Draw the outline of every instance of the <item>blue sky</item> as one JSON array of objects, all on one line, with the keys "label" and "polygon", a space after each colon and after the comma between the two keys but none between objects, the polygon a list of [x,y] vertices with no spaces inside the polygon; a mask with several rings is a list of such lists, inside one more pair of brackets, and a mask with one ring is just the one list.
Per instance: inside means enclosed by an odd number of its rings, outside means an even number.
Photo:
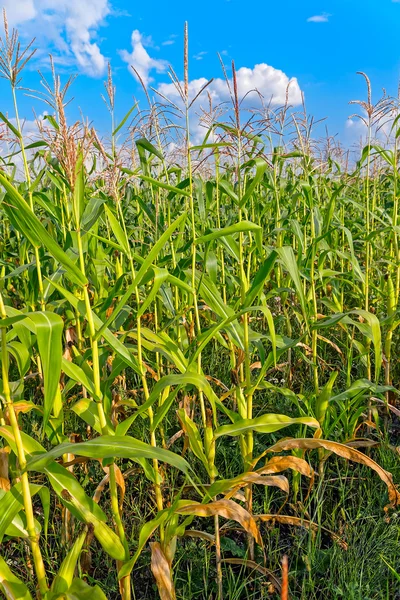
[{"label": "blue sky", "polygon": [[[128,65],[132,61],[151,86],[170,91],[166,65],[171,64],[181,78],[182,71],[183,24],[187,20],[189,24],[190,56],[190,77],[194,90],[198,89],[198,80],[223,77],[216,52],[221,52],[226,65],[234,58],[237,68],[247,68],[242,74],[242,90],[255,83],[267,98],[272,94],[277,98],[290,78],[297,78],[293,91],[293,100],[298,103],[300,91],[304,92],[308,111],[318,119],[328,117],[326,123],[330,134],[338,134],[345,143],[353,142],[356,129],[346,126],[346,119],[354,110],[347,101],[366,97],[365,82],[355,71],[365,71],[371,78],[375,101],[379,98],[383,86],[391,94],[396,94],[400,71],[398,35],[400,27],[400,1],[384,0],[269,1],[265,0],[206,0],[196,3],[181,0],[140,2],[128,2],[124,0],[2,0],[12,24],[17,26],[23,39],[36,36],[37,56],[24,73],[23,86],[40,89],[40,79],[36,71],[39,67],[44,75],[48,74],[48,52],[54,53],[58,70],[65,80],[69,73],[79,74],[71,90],[75,100],[69,111],[72,118],[78,118],[80,109],[102,133],[107,131],[107,111],[99,96],[105,91],[103,86],[107,61],[111,62],[117,92],[116,114],[122,117],[133,102],[133,97],[144,100],[139,84],[131,73]],[[32,106],[39,115],[46,107],[20,92],[21,113],[28,119],[33,119]],[[0,80],[1,110],[12,115],[10,95],[5,80]],[[221,82],[217,81],[213,88],[216,99],[225,99]],[[255,65],[268,65],[269,69],[264,68],[254,71]]]}]

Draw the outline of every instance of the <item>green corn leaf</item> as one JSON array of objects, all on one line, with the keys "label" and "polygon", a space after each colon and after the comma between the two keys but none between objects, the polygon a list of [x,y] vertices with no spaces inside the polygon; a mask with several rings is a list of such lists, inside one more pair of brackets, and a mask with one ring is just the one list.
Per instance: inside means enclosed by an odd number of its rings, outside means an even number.
[{"label": "green corn leaf", "polygon": [[308,328],[307,309],[307,304],[302,284],[299,270],[292,247],[290,246],[285,246],[280,248],[276,248],[275,250],[288,272],[295,286],[299,299],[306,325]]},{"label": "green corn leaf", "polygon": [[154,281],[153,286],[151,290],[148,294],[145,300],[138,311],[137,316],[139,317],[143,315],[155,299],[158,292],[163,283],[169,278],[169,272],[165,269],[160,269],[156,267],[153,267],[154,277]]},{"label": "green corn leaf", "polygon": [[[12,522],[5,531],[5,536],[9,537],[28,540],[29,538],[29,534],[27,530],[27,525],[25,513],[21,510],[14,518]],[[41,531],[41,526],[37,519],[34,519],[34,527],[36,535],[40,537]]]},{"label": "green corn leaf", "polygon": [[190,198],[190,192],[163,182],[148,176],[138,173],[129,172],[127,169],[122,169],[126,172],[142,180],[152,184],[154,187],[158,188],[165,189],[178,195],[182,195]]},{"label": "green corn leaf", "polygon": [[11,317],[3,318],[5,319],[0,319],[0,328],[5,328],[10,326],[26,318],[27,318],[28,315],[22,314],[18,314],[16,315]]},{"label": "green corn leaf", "polygon": [[128,111],[123,118],[119,124],[114,130],[112,133],[113,138],[119,131],[120,131],[127,121],[130,116],[137,106],[137,103],[135,103]]},{"label": "green corn leaf", "polygon": [[[381,337],[381,329],[379,321],[376,315],[361,309],[349,311],[349,314],[356,314],[361,316],[367,322],[368,326],[367,334],[373,342],[375,354],[375,383],[378,383],[383,359]],[[360,329],[362,324],[354,320],[354,324]]]},{"label": "green corn leaf", "polygon": [[18,366],[20,377],[24,377],[29,369],[31,362],[31,355],[28,348],[20,342],[15,341],[11,341],[7,346],[8,351],[15,359]]},{"label": "green corn leaf", "polygon": [[237,195],[234,191],[231,183],[225,179],[221,179],[219,182],[219,188],[229,197],[237,204],[239,204],[239,199]]},{"label": "green corn leaf", "polygon": [[182,427],[188,439],[190,448],[197,458],[201,461],[208,472],[209,472],[209,467],[207,458],[205,452],[203,442],[197,427],[193,420],[189,417],[184,409],[178,409],[177,414],[180,421]]},{"label": "green corn leaf", "polygon": [[[216,285],[204,274],[196,271],[195,276],[196,283],[199,287],[200,294],[208,306],[212,308],[219,317],[227,321],[229,324],[226,329],[229,336],[236,346],[243,350],[243,329],[236,320],[230,321],[230,318],[234,316],[235,314],[234,310],[229,306],[225,304]],[[188,279],[191,280],[191,271],[188,271]]]},{"label": "green corn leaf", "polygon": [[142,458],[155,459],[169,464],[177,468],[183,472],[188,474],[190,468],[188,464],[184,459],[173,452],[152,446],[143,442],[127,436],[100,436],[86,442],[76,443],[64,443],[55,447],[50,451],[39,456],[32,457],[28,462],[27,466],[28,470],[42,471],[56,458],[66,453],[72,453],[78,456],[85,456],[93,459],[114,458],[127,458],[135,461]]},{"label": "green corn leaf", "polygon": [[[35,461],[46,475],[53,489],[59,497],[61,501],[77,519],[93,527],[94,535],[107,553],[116,560],[127,560],[126,551],[119,538],[106,523],[106,516],[99,506],[92,499],[88,497],[80,484],[68,470],[54,461],[52,456],[48,457],[43,447],[29,435],[21,432],[22,441],[28,463],[28,469],[30,463]],[[15,454],[17,450],[12,430],[9,426],[0,426],[0,435],[6,439]],[[75,444],[63,444],[55,448],[57,457],[64,453],[64,449],[57,455],[57,449],[65,446],[65,453],[74,451]]]},{"label": "green corn leaf", "polygon": [[[76,402],[73,406],[71,410],[81,418],[96,431],[101,434],[102,432],[102,428],[99,420],[97,403],[94,401],[87,398],[84,398]],[[114,433],[111,425],[108,421],[107,426],[108,434],[113,435]],[[122,426],[126,421],[125,419],[121,424]]]},{"label": "green corn leaf", "polygon": [[65,269],[68,276],[72,281],[81,286],[87,283],[86,278],[80,270],[62,249],[44,227],[31,210],[29,206],[16,189],[2,173],[0,173],[0,183],[6,190],[10,198],[10,205],[7,210],[12,214],[17,217],[19,226],[21,231],[33,245],[38,247],[41,245],[45,246],[52,255]]},{"label": "green corn leaf", "polygon": [[59,126],[57,120],[53,117],[55,116],[49,115],[44,115],[44,119],[49,121],[55,130],[56,128],[57,132],[59,130]]},{"label": "green corn leaf", "polygon": [[59,596],[58,592],[54,595],[50,595],[49,600],[107,600],[107,597],[98,585],[91,586],[83,580],[78,578],[74,578],[71,586]]},{"label": "green corn leaf", "polygon": [[253,419],[241,419],[231,424],[218,427],[215,431],[215,438],[218,438],[224,435],[233,436],[237,436],[245,433],[251,431],[262,433],[272,433],[291,425],[300,424],[308,425],[310,427],[319,428],[320,424],[317,420],[311,417],[302,417],[294,418],[281,414],[267,414]]},{"label": "green corn leaf", "polygon": [[235,224],[224,228],[219,230],[215,230],[208,234],[204,235],[200,237],[195,240],[195,244],[205,243],[205,244],[217,239],[235,234],[241,232],[253,232],[255,235],[258,249],[262,254],[262,229],[260,226],[253,223],[249,221],[242,221]]},{"label": "green corn leaf", "polygon": [[126,237],[124,232],[118,220],[106,204],[104,208],[111,226],[111,229],[115,236],[119,244],[122,248],[126,256],[130,257],[130,251]]},{"label": "green corn leaf", "polygon": [[98,398],[95,392],[95,388],[94,383],[88,376],[83,369],[74,363],[69,361],[63,357],[62,360],[62,369],[66,375],[78,384],[82,384],[92,397],[98,401],[101,401],[101,398]]},{"label": "green corn leaf", "polygon": [[84,162],[82,150],[80,150],[78,156],[75,167],[75,182],[73,198],[73,202],[75,221],[76,229],[79,229],[81,224],[81,219],[84,211],[85,205],[85,185]]},{"label": "green corn leaf", "polygon": [[265,282],[267,278],[271,272],[278,254],[274,251],[272,251],[259,270],[252,281],[251,286],[246,295],[244,303],[245,307],[249,306],[253,303],[255,299],[259,297],[263,290]]},{"label": "green corn leaf", "polygon": [[0,556],[0,588],[7,600],[32,600],[32,597],[28,589],[24,583],[12,573],[5,560]]},{"label": "green corn leaf", "polygon": [[266,318],[268,325],[271,339],[273,356],[274,356],[274,363],[276,363],[276,355],[277,341],[273,317],[268,307],[264,306],[255,306],[251,307],[248,307],[224,319],[208,330],[203,333],[199,338],[197,347],[195,352],[191,357],[188,363],[188,367],[193,364],[209,342],[214,338],[216,334],[232,322],[238,319],[243,315],[250,312],[254,312],[258,311],[263,313]]},{"label": "green corn leaf", "polygon": [[163,160],[163,156],[155,146],[145,138],[141,138],[135,142],[138,148],[142,148],[152,154],[159,158],[161,160]]},{"label": "green corn leaf", "polygon": [[53,408],[54,403],[59,386],[61,372],[62,356],[62,343],[63,321],[59,315],[47,311],[31,313],[28,319],[34,323],[38,346],[40,356],[43,370],[44,382],[44,404],[43,427],[46,427]]},{"label": "green corn leaf", "polygon": [[262,179],[268,165],[265,159],[257,158],[242,166],[246,166],[250,164],[256,168],[256,172],[254,177],[247,186],[245,192],[240,200],[240,206],[242,207],[246,204],[253,193],[255,189]]},{"label": "green corn leaf", "polygon": [[[21,483],[17,483],[9,490],[1,495],[0,496],[0,544],[8,528],[11,524],[16,516],[24,507]],[[39,492],[41,486],[32,484],[30,484],[30,492],[32,497]]]},{"label": "green corn leaf", "polygon": [[[54,461],[50,461],[43,469],[49,480],[52,487],[63,503],[78,519],[87,524],[93,526],[93,531],[96,538],[108,554],[113,558],[117,560],[126,560],[126,552],[119,538],[114,532],[106,523],[106,518],[103,512],[97,504],[90,498],[85,493],[83,489],[72,474],[65,468]],[[71,452],[74,444],[69,444]]]},{"label": "green corn leaf", "polygon": [[[156,333],[145,327],[141,328],[142,343],[143,347],[152,352],[161,354],[167,358],[167,360],[171,361],[179,371],[183,373],[187,371],[188,362],[182,351],[176,343],[168,334],[162,331]],[[128,334],[128,337],[131,337],[137,340],[137,332],[133,331]]]},{"label": "green corn leaf", "polygon": [[0,118],[14,134],[19,140],[22,140],[22,137],[20,133],[16,128],[2,112],[0,112]]},{"label": "green corn leaf", "polygon": [[141,405],[132,420],[145,412],[160,398],[162,393],[165,388],[175,386],[183,386],[192,385],[203,392],[209,401],[212,408],[215,422],[216,422],[216,409],[217,405],[227,416],[233,420],[238,416],[228,409],[219,399],[211,387],[205,376],[192,371],[185,372],[187,373],[174,374],[170,374],[163,377],[156,383],[146,402]]},{"label": "green corn leaf", "polygon": [[72,584],[77,563],[79,559],[82,548],[86,538],[87,532],[85,531],[79,535],[63,561],[61,566],[57,574],[52,583],[50,592],[56,594],[61,594],[67,591]]},{"label": "green corn leaf", "polygon": [[318,396],[316,403],[316,407],[315,412],[317,419],[321,425],[323,424],[327,410],[329,405],[329,401],[332,395],[333,386],[339,372],[335,371],[330,374],[330,378]]}]

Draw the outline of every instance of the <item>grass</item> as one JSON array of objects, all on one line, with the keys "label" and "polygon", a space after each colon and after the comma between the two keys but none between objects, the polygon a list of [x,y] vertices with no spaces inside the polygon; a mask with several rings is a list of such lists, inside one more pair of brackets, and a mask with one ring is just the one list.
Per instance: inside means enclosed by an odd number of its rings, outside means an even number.
[{"label": "grass", "polygon": [[[9,33],[6,19],[0,68],[9,81],[15,109],[15,122],[0,114],[11,143],[1,167],[0,328],[1,332],[0,447],[0,589],[9,599],[122,598],[202,599],[293,598],[395,599],[399,585],[399,456],[396,446],[398,419],[400,252],[398,233],[398,100],[385,97],[374,106],[367,76],[367,101],[363,103],[367,142],[354,166],[338,147],[314,145],[312,119],[286,105],[263,116],[249,118],[238,96],[234,63],[231,78],[224,71],[233,102],[224,119],[210,107],[203,143],[193,147],[189,121],[197,100],[188,96],[188,35],[185,27],[183,83],[170,72],[182,101],[174,107],[164,99],[153,101],[146,89],[149,110],[134,106],[118,124],[115,117],[116,96],[110,67],[106,88],[111,139],[102,139],[84,123],[68,125],[65,107],[71,80],[63,87],[53,67],[53,85],[44,83],[50,112],[35,144],[27,145],[18,115],[19,80],[32,48],[21,54],[17,32]],[[393,124],[386,148],[374,138],[387,118]],[[182,151],[178,164],[171,155],[171,142]]]}]

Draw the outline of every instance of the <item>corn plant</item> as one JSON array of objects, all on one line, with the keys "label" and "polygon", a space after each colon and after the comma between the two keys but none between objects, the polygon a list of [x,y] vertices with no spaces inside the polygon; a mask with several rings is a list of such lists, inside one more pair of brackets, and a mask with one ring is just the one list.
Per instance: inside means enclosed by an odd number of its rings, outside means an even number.
[{"label": "corn plant", "polygon": [[[283,581],[268,569],[268,552],[260,524],[273,521],[318,530],[317,523],[285,513],[256,513],[254,495],[266,488],[287,498],[313,485],[316,465],[322,478],[331,454],[369,467],[387,487],[389,509],[399,504],[400,497],[391,475],[359,448],[375,445],[383,434],[388,413],[396,412],[394,382],[400,279],[398,236],[398,144],[387,150],[373,141],[374,126],[397,109],[394,100],[384,98],[376,109],[368,97],[368,139],[359,161],[350,169],[332,150],[321,159],[312,140],[313,122],[304,114],[297,114],[287,105],[268,115],[268,130],[263,116],[248,119],[239,97],[234,62],[231,79],[223,67],[232,102],[226,122],[210,105],[203,143],[193,145],[190,132],[191,115],[199,95],[189,97],[187,26],[185,32],[183,82],[170,70],[182,101],[179,105],[162,96],[153,101],[146,89],[149,110],[134,105],[116,125],[117,97],[110,66],[105,90],[111,125],[110,144],[83,123],[69,125],[65,109],[71,79],[63,88],[53,66],[53,87],[45,83],[46,101],[52,110],[41,125],[41,140],[25,145],[17,104],[18,76],[30,56],[30,47],[21,55],[16,32],[9,33],[6,20],[0,67],[10,82],[17,126],[0,112],[5,127],[15,138],[12,152],[2,160],[0,175],[1,197],[0,314],[2,378],[0,384],[0,540],[24,539],[29,546],[30,567],[25,583],[12,572],[5,558],[0,558],[0,588],[8,598],[105,598],[100,586],[91,586],[81,561],[94,539],[114,562],[120,595],[126,600],[132,596],[135,565],[149,541],[152,569],[161,599],[175,599],[174,559],[178,545],[185,536],[205,540],[215,549],[216,596],[224,597],[223,572],[226,563],[256,568],[272,581],[274,593],[287,597],[288,575],[286,558]],[[137,464],[154,511],[133,542],[124,499],[133,463]],[[45,552],[55,503],[62,506],[60,532],[65,556],[51,580]],[[224,559],[221,547],[225,519],[248,538],[248,558]],[[227,476],[222,459],[222,447],[234,444],[240,450],[241,464],[234,476]],[[82,485],[82,471],[89,468],[102,476],[93,495]],[[176,165],[168,151],[170,136],[181,149],[182,162]],[[287,410],[265,411],[265,400],[283,399]],[[191,526],[212,517],[214,533]],[[347,547],[340,534],[330,531],[334,543]],[[214,353],[223,367],[216,371],[210,358]],[[399,132],[396,115],[391,130],[397,141]],[[128,131],[131,147],[119,140]],[[22,171],[14,165],[21,153]],[[41,499],[41,520],[35,495]]]}]

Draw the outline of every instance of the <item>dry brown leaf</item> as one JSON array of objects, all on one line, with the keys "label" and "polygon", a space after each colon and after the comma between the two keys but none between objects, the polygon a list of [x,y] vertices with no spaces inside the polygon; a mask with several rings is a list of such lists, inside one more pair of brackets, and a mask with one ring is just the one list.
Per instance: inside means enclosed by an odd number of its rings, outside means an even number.
[{"label": "dry brown leaf", "polygon": [[109,481],[109,474],[106,474],[105,476],[98,485],[93,496],[93,500],[98,504],[100,500],[101,495]]},{"label": "dry brown leaf", "polygon": [[74,326],[71,326],[65,330],[65,336],[67,344],[75,344],[78,340],[77,334]]},{"label": "dry brown leaf", "polygon": [[[125,487],[125,481],[122,473],[118,466],[114,463],[114,470],[116,478],[116,482],[118,486],[119,486],[121,490],[122,496],[121,503],[123,500],[123,496],[124,498],[126,488]],[[104,468],[109,470],[109,467]]]},{"label": "dry brown leaf", "polygon": [[168,562],[158,542],[150,542],[151,552],[151,569],[156,581],[157,586],[161,600],[175,600],[176,598],[174,586],[172,579],[172,573]]},{"label": "dry brown leaf", "polygon": [[250,369],[252,370],[257,369],[261,369],[262,367],[262,363],[259,361],[257,361],[255,362],[250,365]]},{"label": "dry brown leaf", "polygon": [[241,491],[240,490],[238,491],[231,497],[239,501],[244,503],[246,502],[246,498],[245,494]]},{"label": "dry brown leaf", "polygon": [[[21,400],[13,403],[14,411],[18,417],[19,413],[27,414],[28,413],[35,408],[35,406],[32,402],[23,400]],[[8,408],[6,412],[8,418]]]},{"label": "dry brown leaf", "polygon": [[[96,489],[94,494],[93,499],[96,503],[99,503],[101,495],[109,481],[110,478],[109,473],[109,467],[103,467],[103,469],[106,474],[105,476],[98,485]],[[117,485],[121,488],[121,492],[120,505],[122,505],[125,493],[125,480],[123,475],[121,471],[118,466],[114,463],[114,470],[116,477],[116,481]]]},{"label": "dry brown leaf", "polygon": [[257,473],[264,474],[277,473],[285,470],[290,469],[294,470],[309,478],[314,478],[314,471],[312,467],[303,459],[295,456],[280,456],[278,457],[273,457],[266,463],[264,467],[257,469]]},{"label": "dry brown leaf", "polygon": [[281,596],[281,600],[289,600],[289,583],[288,579],[289,575],[289,571],[288,556],[284,555],[282,559],[282,583]]},{"label": "dry brown leaf", "polygon": [[332,347],[343,357],[343,353],[339,347],[333,342],[327,338],[323,336],[318,334],[317,337],[319,339],[330,345]]},{"label": "dry brown leaf", "polygon": [[211,382],[224,389],[226,393],[229,390],[225,384],[215,377],[208,375],[206,375],[206,379]]},{"label": "dry brown leaf", "polygon": [[147,371],[152,377],[155,381],[159,381],[159,377],[157,373],[144,361],[142,361],[143,366],[144,366]]},{"label": "dry brown leaf", "polygon": [[312,348],[304,343],[300,342],[299,342],[295,345],[298,347],[304,348],[306,350],[306,354],[308,355],[312,354]]},{"label": "dry brown leaf", "polygon": [[221,561],[225,563],[232,564],[241,565],[251,569],[257,571],[267,577],[275,587],[276,591],[281,592],[281,582],[271,571],[259,564],[254,561],[237,558],[230,558],[228,559],[224,559]]},{"label": "dry brown leaf", "polygon": [[400,417],[400,410],[391,404],[384,401],[384,400],[377,398],[373,398],[373,400],[383,405],[389,410],[393,412],[396,416]]},{"label": "dry brown leaf", "polygon": [[337,534],[328,529],[313,522],[302,518],[288,515],[268,514],[262,514],[253,516],[255,520],[268,521],[275,521],[285,525],[289,525],[293,526],[302,527],[309,529],[315,532],[321,530],[325,532],[344,549],[347,550],[348,546],[346,542]]},{"label": "dry brown leaf", "polygon": [[176,512],[180,514],[185,514],[206,517],[217,515],[239,522],[246,531],[253,536],[259,545],[263,546],[261,535],[253,518],[248,511],[241,506],[231,500],[219,500],[205,504],[195,503],[178,508]]},{"label": "dry brown leaf", "polygon": [[67,345],[66,344],[64,351],[63,355],[62,355],[64,359],[70,362],[74,361],[73,360],[73,357],[69,346]]},{"label": "dry brown leaf", "polygon": [[0,489],[6,491],[10,490],[11,486],[8,474],[8,460],[9,448],[2,448],[0,451]]},{"label": "dry brown leaf", "polygon": [[280,441],[267,450],[271,452],[278,452],[296,449],[311,449],[323,448],[344,458],[364,465],[375,471],[388,488],[390,506],[397,506],[400,502],[400,494],[393,482],[393,478],[391,474],[366,455],[355,449],[343,444],[326,440],[310,438],[305,438],[297,439],[293,438]]},{"label": "dry brown leaf", "polygon": [[354,448],[367,448],[376,447],[380,445],[380,442],[365,438],[356,438],[358,439],[348,441],[345,445]]},{"label": "dry brown leaf", "polygon": [[184,537],[189,537],[198,538],[202,539],[211,543],[215,543],[215,536],[212,534],[205,532],[197,530],[191,530],[186,530],[184,533]]},{"label": "dry brown leaf", "polygon": [[184,436],[184,431],[182,430],[178,430],[171,438],[170,437],[166,443],[166,448],[168,449],[173,445],[175,441],[181,437],[183,434]]},{"label": "dry brown leaf", "polygon": [[287,494],[289,494],[289,482],[285,476],[264,476],[257,472],[250,472],[245,474],[241,477],[241,481],[236,483],[229,489],[225,495],[225,498],[228,499],[232,497],[236,494],[239,489],[250,484],[257,484],[266,486],[277,487],[279,488]]}]

